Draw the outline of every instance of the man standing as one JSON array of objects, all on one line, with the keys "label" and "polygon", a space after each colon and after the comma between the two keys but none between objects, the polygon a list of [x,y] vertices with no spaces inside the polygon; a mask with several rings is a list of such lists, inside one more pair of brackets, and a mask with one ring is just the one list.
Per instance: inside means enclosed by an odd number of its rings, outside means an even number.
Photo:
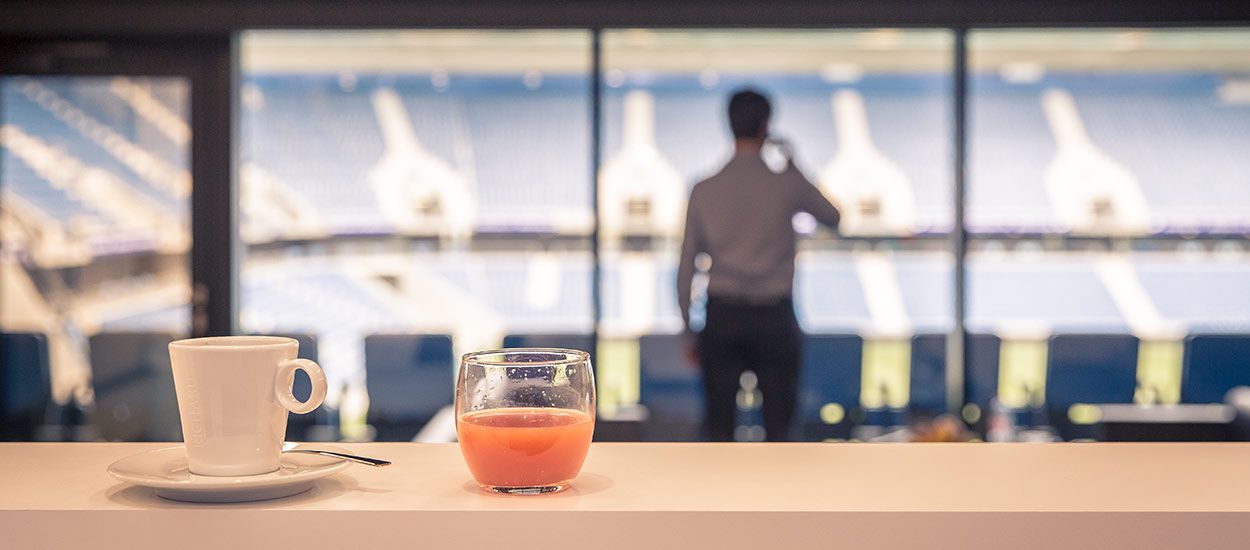
[{"label": "man standing", "polygon": [[[735,155],[720,172],[694,186],[688,205],[678,275],[678,299],[694,361],[701,362],[705,394],[705,433],[711,441],[732,441],[735,422],[736,398],[741,373],[747,369],[756,372],[762,393],[765,425],[768,441],[788,440],[802,353],[802,334],[795,317],[792,298],[797,238],[791,222],[795,214],[807,211],[820,222],[836,229],[840,212],[798,171],[788,150],[785,170],[779,174],[770,170],[760,156],[768,135],[771,107],[768,98],[748,88],[732,95],[728,108],[729,123],[735,138]],[[689,309],[696,256],[706,253],[710,258],[705,327],[696,336],[690,329]]]}]

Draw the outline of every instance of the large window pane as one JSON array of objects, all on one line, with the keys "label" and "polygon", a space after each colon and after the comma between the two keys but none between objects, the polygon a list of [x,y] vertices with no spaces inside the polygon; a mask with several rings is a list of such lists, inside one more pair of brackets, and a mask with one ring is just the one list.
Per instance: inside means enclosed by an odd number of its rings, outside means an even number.
[{"label": "large window pane", "polygon": [[[26,431],[12,436],[171,440],[180,436],[164,344],[190,332],[188,255],[189,243],[189,85],[185,79],[114,76],[7,76],[0,78],[0,249],[0,329],[6,333],[8,379],[28,416],[5,421],[5,428]],[[67,414],[66,419],[90,423],[95,429],[78,433],[32,433],[35,425],[62,418],[46,418],[37,404],[44,359],[50,372],[51,396],[56,403],[91,411],[86,419]]]},{"label": "large window pane", "polygon": [[[592,327],[590,234],[593,224],[590,178],[590,34],[583,31],[389,31],[385,32],[256,32],[244,34],[243,51],[242,237],[247,251],[241,275],[241,326],[248,332],[312,334],[333,389],[328,404],[337,408],[340,394],[350,396],[343,409],[345,426],[364,414],[365,382],[382,383],[387,372],[373,367],[409,360],[365,343],[372,334],[449,334],[456,353],[500,346],[505,335],[571,335],[587,339]],[[375,412],[394,405],[375,390],[370,407]]]},{"label": "large window pane", "polygon": [[[795,284],[796,305],[803,328],[810,334],[856,334],[867,338],[863,401],[869,407],[907,403],[907,341],[913,333],[950,330],[951,259],[944,238],[953,225],[951,148],[951,38],[947,32],[886,29],[855,31],[687,31],[631,29],[603,33],[603,165],[599,178],[603,270],[602,369],[619,393],[603,396],[607,405],[647,402],[648,375],[662,388],[671,373],[690,372],[656,343],[655,335],[675,335],[682,327],[675,294],[675,272],[686,200],[693,184],[717,172],[733,155],[733,142],[726,115],[729,94],[742,87],[757,87],[773,100],[772,132],[794,144],[797,165],[845,212],[842,237],[816,230],[811,219],[796,218],[796,228],[804,233]],[[654,376],[639,372],[640,362],[655,370]],[[766,151],[768,162],[779,160]]]},{"label": "large window pane", "polygon": [[[1183,339],[1187,334],[1244,329],[1250,314],[1236,309],[1244,276],[1244,235],[1250,225],[1250,88],[1250,30],[1115,29],[1111,30],[1020,30],[976,31],[970,35],[968,222],[974,238],[969,259],[969,329],[1002,336],[1000,391],[1008,405],[1050,404],[1052,419],[1072,420],[1053,405],[1081,392],[1068,384],[1067,364],[1092,368],[1119,397],[1096,396],[1092,399],[1173,403],[1178,400]],[[1124,357],[1090,359],[1100,350],[1110,349],[1127,334],[1137,338],[1127,362],[1137,377],[1117,378],[1108,365]],[[1065,337],[1078,334],[1099,335],[1084,341]]]}]

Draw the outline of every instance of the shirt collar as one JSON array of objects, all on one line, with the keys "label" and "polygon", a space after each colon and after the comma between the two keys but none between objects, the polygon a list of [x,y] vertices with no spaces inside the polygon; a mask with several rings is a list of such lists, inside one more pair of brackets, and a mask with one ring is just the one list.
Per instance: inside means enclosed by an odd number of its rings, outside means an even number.
[{"label": "shirt collar", "polygon": [[733,155],[728,164],[759,163],[763,163],[762,157],[759,152],[741,151],[735,150]]}]

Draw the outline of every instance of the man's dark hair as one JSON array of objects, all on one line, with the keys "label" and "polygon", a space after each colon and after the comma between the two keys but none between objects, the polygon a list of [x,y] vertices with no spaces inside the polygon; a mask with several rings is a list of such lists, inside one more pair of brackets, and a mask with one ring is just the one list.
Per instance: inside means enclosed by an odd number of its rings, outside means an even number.
[{"label": "man's dark hair", "polygon": [[731,129],[735,138],[764,138],[766,134],[766,129],[771,113],[771,106],[767,97],[754,89],[746,88],[736,92],[731,96],[728,107],[728,113]]}]

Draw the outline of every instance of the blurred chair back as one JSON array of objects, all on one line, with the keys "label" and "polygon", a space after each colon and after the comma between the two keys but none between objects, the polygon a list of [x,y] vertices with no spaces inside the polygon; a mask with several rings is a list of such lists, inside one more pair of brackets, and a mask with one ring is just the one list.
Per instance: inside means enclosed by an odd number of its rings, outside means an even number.
[{"label": "blurred chair back", "polygon": [[913,414],[921,416],[936,416],[946,412],[946,383],[945,379],[947,334],[917,334],[911,340],[909,391],[909,408]]},{"label": "blurred chair back", "polygon": [[848,334],[844,335],[807,335],[804,344],[804,354],[798,391],[798,409],[795,416],[797,438],[801,440],[821,440],[829,438],[847,438],[850,434],[852,412],[859,410],[863,346],[863,340],[859,335]]},{"label": "blurred chair back", "polygon": [[153,332],[98,333],[89,339],[90,354],[95,400],[92,421],[101,438],[112,441],[181,441],[180,423],[168,349],[168,344],[175,339],[171,334]]},{"label": "blurred chair back", "polygon": [[1136,389],[1139,339],[1135,336],[1124,334],[1066,334],[1051,336],[1048,347],[1045,399],[1052,421],[1060,430],[1061,434],[1086,436],[1082,430],[1073,431],[1068,416],[1070,406],[1080,403],[1089,404],[1132,403]]},{"label": "blurred chair back", "polygon": [[50,368],[48,342],[44,334],[32,333],[0,333],[0,441],[28,441],[34,439],[38,428],[44,424],[51,402]]},{"label": "blurred chair back", "polygon": [[[918,334],[912,338],[909,392],[909,406],[912,412],[924,416],[935,416],[947,412],[945,371],[947,355],[946,350],[948,334]],[[990,399],[997,393],[999,364],[1000,341],[997,336],[990,334],[969,334],[965,350],[968,368],[965,374],[964,400],[984,410],[988,408]]]},{"label": "blurred chair back", "polygon": [[510,334],[504,337],[503,348],[557,348],[584,351],[591,354],[593,360],[595,353],[595,346],[593,335],[589,334]]},{"label": "blurred chair back", "polygon": [[640,359],[640,399],[648,413],[645,430],[647,439],[654,441],[694,441],[700,439],[700,430],[704,411],[703,390],[701,376],[696,368],[688,364],[684,349],[683,334],[649,334],[639,337]]},{"label": "blurred chair back", "polygon": [[1181,393],[1181,400],[1185,403],[1213,403],[1224,402],[1226,394],[1232,389],[1239,386],[1250,386],[1250,334],[1201,334],[1188,336],[1185,341]]},{"label": "blurred chair back", "polygon": [[1000,364],[1001,339],[993,334],[970,334],[965,352],[968,369],[965,375],[965,402],[976,405],[983,412],[988,412],[991,400],[998,393]]},{"label": "blurred chair back", "polygon": [[366,383],[369,396],[368,422],[377,430],[376,439],[380,441],[410,441],[417,433],[441,408],[452,404],[454,400],[455,369],[451,336],[445,335],[429,335],[404,334],[400,335],[370,335],[365,340]]}]

